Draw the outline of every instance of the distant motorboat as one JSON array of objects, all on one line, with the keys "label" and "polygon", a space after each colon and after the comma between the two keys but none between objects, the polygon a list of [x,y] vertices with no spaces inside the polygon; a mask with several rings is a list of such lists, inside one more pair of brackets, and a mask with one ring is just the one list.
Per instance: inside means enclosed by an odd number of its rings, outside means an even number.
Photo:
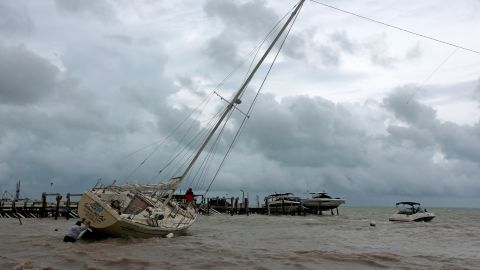
[{"label": "distant motorboat", "polygon": [[422,221],[428,222],[432,220],[435,216],[435,214],[424,209],[420,207],[420,203],[414,202],[399,202],[395,204],[398,209],[398,212],[392,215],[389,219],[391,221],[396,221],[409,222],[413,221],[417,222]]},{"label": "distant motorboat", "polygon": [[311,193],[311,198],[303,200],[303,205],[308,208],[312,210],[323,211],[330,210],[338,207],[342,204],[345,203],[345,199],[337,197],[338,198],[334,198],[329,195],[325,192],[313,192]]},{"label": "distant motorboat", "polygon": [[287,214],[289,213],[293,213],[302,209],[302,204],[300,198],[295,196],[291,193],[285,193],[279,194],[275,193],[277,194],[272,194],[264,198],[266,202],[266,207],[269,208],[270,212],[279,212]]}]

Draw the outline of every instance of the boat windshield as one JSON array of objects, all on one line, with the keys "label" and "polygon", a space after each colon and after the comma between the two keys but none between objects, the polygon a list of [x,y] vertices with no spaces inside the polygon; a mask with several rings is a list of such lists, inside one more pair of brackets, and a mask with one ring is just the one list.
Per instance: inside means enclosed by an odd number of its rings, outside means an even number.
[{"label": "boat windshield", "polygon": [[332,197],[325,193],[312,193],[312,198],[332,198]]},{"label": "boat windshield", "polygon": [[425,212],[427,211],[423,209],[418,205],[414,205],[402,204],[397,206],[399,209],[398,214],[404,214],[409,215],[421,212]]}]

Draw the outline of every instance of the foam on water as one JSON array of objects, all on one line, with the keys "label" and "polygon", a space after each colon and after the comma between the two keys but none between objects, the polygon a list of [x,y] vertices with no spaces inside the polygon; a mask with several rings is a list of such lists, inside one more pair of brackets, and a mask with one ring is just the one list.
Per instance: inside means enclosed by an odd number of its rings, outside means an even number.
[{"label": "foam on water", "polygon": [[[438,216],[430,223],[394,223],[386,221],[394,208],[340,208],[340,216],[264,216],[260,215],[240,216],[201,216],[185,236],[175,236],[171,238],[131,239],[107,239],[99,241],[78,241],[74,243],[63,243],[63,235],[76,220],[24,219],[22,225],[15,219],[0,219],[0,269],[193,269],[318,269],[322,268],[341,269],[480,269],[480,209],[432,209]],[[369,226],[372,220],[376,221],[376,227]]]}]

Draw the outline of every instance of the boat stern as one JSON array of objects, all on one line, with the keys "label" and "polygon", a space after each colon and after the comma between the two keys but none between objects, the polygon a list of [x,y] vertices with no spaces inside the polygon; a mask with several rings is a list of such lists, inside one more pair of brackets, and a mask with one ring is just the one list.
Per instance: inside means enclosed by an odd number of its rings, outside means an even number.
[{"label": "boat stern", "polygon": [[91,222],[90,226],[93,228],[101,229],[110,227],[117,222],[119,218],[118,214],[111,210],[106,208],[104,204],[93,192],[89,191],[82,196],[79,202],[78,209],[79,216]]}]

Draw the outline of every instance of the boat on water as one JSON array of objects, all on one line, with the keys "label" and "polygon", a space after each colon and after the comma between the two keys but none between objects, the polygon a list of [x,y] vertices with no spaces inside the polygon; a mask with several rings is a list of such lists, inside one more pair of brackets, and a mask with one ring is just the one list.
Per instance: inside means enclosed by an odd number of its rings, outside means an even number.
[{"label": "boat on water", "polygon": [[[220,98],[226,103],[217,120],[212,122],[212,126],[204,129],[208,131],[190,157],[188,163],[183,160],[178,162],[182,169],[175,175],[166,182],[157,184],[114,184],[106,186],[98,184],[83,194],[79,202],[78,211],[80,217],[90,221],[90,226],[93,231],[107,236],[120,237],[140,237],[144,238],[151,237],[165,236],[171,233],[182,234],[197,220],[198,212],[194,204],[183,204],[173,199],[175,194],[181,183],[186,181],[190,177],[194,177],[190,173],[195,164],[206,148],[209,142],[216,143],[224,126],[235,109],[243,113],[237,106],[242,103],[240,99],[255,74],[273,48],[277,45],[279,52],[305,0],[300,0],[294,7],[283,26],[276,28],[276,34],[268,47],[251,70],[231,99]],[[249,118],[246,113],[244,119]],[[254,105],[254,100],[249,109]],[[275,62],[276,56],[271,65]],[[294,204],[299,205],[300,201]],[[205,157],[204,161],[209,159]],[[242,127],[243,123],[238,129]]]},{"label": "boat on water", "polygon": [[279,194],[275,193],[277,194],[272,194],[265,197],[266,206],[270,212],[287,214],[296,212],[303,209],[302,203],[300,198],[295,196],[291,193],[285,193]]},{"label": "boat on water", "polygon": [[310,209],[311,210],[320,211],[324,211],[333,209],[338,207],[342,204],[345,203],[345,199],[337,197],[335,198],[331,197],[327,192],[310,192],[311,198],[305,199],[302,201],[304,206]]},{"label": "boat on water", "polygon": [[414,202],[399,202],[395,204],[398,209],[397,213],[393,214],[389,219],[391,221],[395,221],[410,222],[414,221],[417,222],[422,221],[429,222],[435,217],[435,213],[429,212],[425,209],[421,208],[420,203]]}]

